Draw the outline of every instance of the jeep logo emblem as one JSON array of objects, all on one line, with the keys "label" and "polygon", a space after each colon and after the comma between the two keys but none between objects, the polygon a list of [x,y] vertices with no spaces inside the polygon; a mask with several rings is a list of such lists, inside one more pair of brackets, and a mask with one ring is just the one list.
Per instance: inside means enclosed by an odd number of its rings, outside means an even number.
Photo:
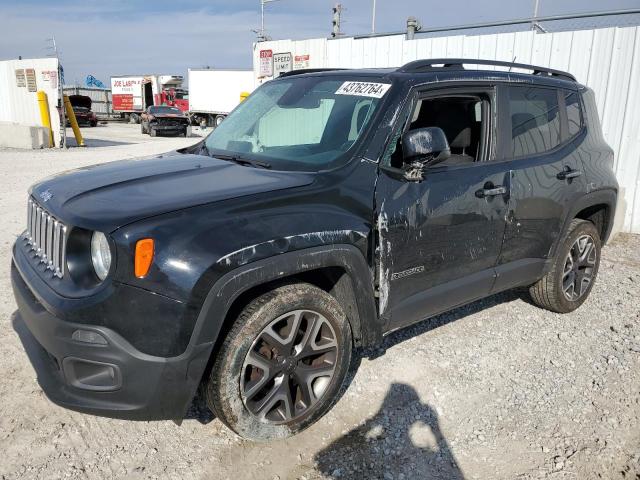
[{"label": "jeep logo emblem", "polygon": [[50,190],[47,189],[39,193],[39,195],[43,202],[47,202],[49,200],[53,197],[53,195]]}]

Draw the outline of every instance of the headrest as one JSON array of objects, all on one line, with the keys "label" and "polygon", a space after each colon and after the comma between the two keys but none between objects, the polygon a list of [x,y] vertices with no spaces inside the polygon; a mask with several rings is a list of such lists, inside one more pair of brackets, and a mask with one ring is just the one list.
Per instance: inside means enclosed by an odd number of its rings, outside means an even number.
[{"label": "headrest", "polygon": [[451,148],[468,148],[471,144],[470,114],[466,104],[460,103],[451,103],[447,105],[444,105],[438,116],[438,126],[443,129],[448,140]]}]

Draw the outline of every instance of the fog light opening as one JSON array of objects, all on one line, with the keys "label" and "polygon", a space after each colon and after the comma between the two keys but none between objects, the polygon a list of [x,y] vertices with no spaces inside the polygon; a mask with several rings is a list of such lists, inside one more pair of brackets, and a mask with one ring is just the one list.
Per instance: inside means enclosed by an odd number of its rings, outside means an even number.
[{"label": "fog light opening", "polygon": [[72,340],[80,342],[101,345],[107,345],[108,343],[104,337],[98,333],[93,331],[83,330],[77,329],[72,334]]}]

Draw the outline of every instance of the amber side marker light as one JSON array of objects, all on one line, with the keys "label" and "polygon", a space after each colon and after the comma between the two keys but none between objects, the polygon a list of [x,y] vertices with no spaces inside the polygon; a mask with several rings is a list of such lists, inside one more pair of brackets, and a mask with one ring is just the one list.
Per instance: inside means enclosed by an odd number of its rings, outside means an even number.
[{"label": "amber side marker light", "polygon": [[135,249],[135,275],[139,278],[146,276],[152,263],[154,254],[154,240],[150,238],[145,238],[137,241]]}]

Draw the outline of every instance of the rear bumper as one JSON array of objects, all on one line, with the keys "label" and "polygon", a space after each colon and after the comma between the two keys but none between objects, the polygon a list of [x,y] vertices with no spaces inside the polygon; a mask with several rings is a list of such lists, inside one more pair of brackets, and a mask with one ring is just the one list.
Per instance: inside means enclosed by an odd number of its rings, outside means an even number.
[{"label": "rear bumper", "polygon": [[36,372],[39,384],[49,399],[60,406],[85,413],[116,418],[136,420],[182,419],[193,397],[211,351],[211,344],[204,344],[188,350],[180,356],[167,358],[148,355],[140,352],[114,331],[104,327],[74,323],[63,320],[50,313],[38,300],[14,263],[12,263],[11,275],[13,289],[19,311],[14,318],[13,324]]}]

